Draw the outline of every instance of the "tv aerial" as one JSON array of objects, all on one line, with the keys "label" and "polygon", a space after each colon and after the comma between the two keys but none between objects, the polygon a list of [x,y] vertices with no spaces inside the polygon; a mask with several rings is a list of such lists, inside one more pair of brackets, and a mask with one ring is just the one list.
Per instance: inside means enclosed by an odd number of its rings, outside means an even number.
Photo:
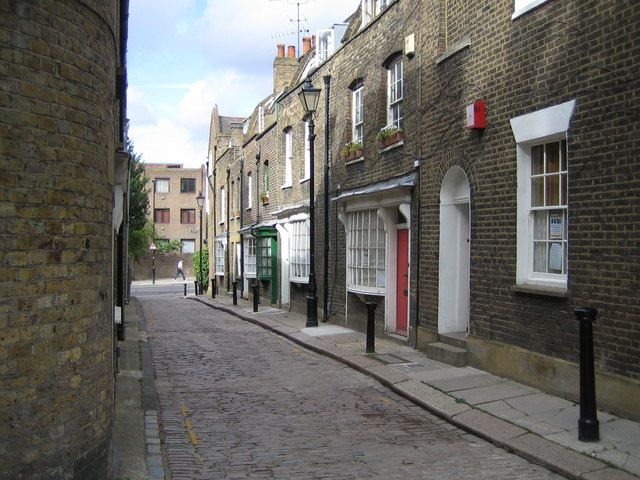
[{"label": "tv aerial", "polygon": [[308,22],[307,18],[300,18],[300,5],[304,5],[309,3],[309,0],[268,0],[271,2],[279,1],[278,2],[284,1],[288,4],[293,5],[295,4],[297,8],[297,15],[296,19],[289,18],[290,22],[296,23],[297,45],[296,50],[298,57],[301,53],[300,48],[300,32],[308,32],[310,29],[306,28],[301,29],[301,23]]}]

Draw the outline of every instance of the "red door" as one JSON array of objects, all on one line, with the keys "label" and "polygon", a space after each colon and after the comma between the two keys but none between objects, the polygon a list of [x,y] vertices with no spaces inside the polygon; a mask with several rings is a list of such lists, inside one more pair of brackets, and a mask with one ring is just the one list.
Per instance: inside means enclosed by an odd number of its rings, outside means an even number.
[{"label": "red door", "polygon": [[397,230],[397,276],[396,307],[396,334],[407,336],[408,290],[408,266],[408,229]]}]

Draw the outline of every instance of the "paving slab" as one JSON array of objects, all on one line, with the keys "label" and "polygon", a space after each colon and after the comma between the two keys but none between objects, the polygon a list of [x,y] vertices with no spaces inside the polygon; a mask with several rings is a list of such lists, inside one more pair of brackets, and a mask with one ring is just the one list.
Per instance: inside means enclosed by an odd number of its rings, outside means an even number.
[{"label": "paving slab", "polygon": [[511,439],[509,445],[514,451],[536,463],[546,464],[551,466],[558,472],[570,477],[577,478],[587,473],[601,470],[607,466],[599,461],[590,458],[581,454],[562,447],[555,443],[544,439],[534,434],[528,433]]},{"label": "paving slab", "polygon": [[495,417],[485,412],[475,409],[469,409],[469,410],[456,415],[451,419],[457,424],[485,438],[503,443],[511,439],[527,433],[526,430],[516,426],[511,423]]},{"label": "paving slab", "polygon": [[536,393],[536,390],[527,386],[508,381],[505,381],[498,384],[461,391],[452,393],[455,397],[460,398],[473,405],[476,405],[502,399],[511,398]]},{"label": "paving slab", "polygon": [[359,370],[363,370],[380,365],[378,361],[368,357],[360,355],[350,355],[348,354],[341,357],[344,362],[353,367]]},{"label": "paving slab", "polygon": [[567,400],[549,395],[544,393],[537,392],[530,395],[507,399],[504,401],[515,409],[529,415],[547,412],[558,412],[563,409],[574,407],[576,404]]},{"label": "paving slab", "polygon": [[339,335],[349,334],[353,333],[353,331],[337,325],[328,324],[326,325],[320,325],[317,327],[310,327],[304,328],[300,331],[310,336],[316,336]]},{"label": "paving slab", "polygon": [[435,389],[415,379],[412,379],[392,385],[393,389],[399,393],[440,416],[446,418],[450,418],[456,415],[469,410],[471,407],[465,403],[457,402],[454,398]]},{"label": "paving slab", "polygon": [[365,371],[383,383],[388,385],[392,385],[406,381],[411,379],[408,376],[389,367],[385,365],[376,366],[365,368]]},{"label": "paving slab", "polygon": [[453,378],[449,378],[433,379],[428,381],[429,384],[443,391],[448,392],[466,390],[498,384],[505,382],[502,378],[486,373],[481,373],[483,374],[458,376]]},{"label": "paving slab", "polygon": [[614,469],[609,467],[604,469],[584,474],[580,479],[587,480],[637,480],[638,477],[636,477],[626,472],[620,471],[622,470]]}]

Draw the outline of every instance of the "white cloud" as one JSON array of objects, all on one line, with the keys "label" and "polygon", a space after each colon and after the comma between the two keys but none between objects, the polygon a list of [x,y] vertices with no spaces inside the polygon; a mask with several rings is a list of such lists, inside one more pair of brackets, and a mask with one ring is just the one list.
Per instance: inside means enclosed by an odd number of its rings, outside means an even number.
[{"label": "white cloud", "polygon": [[[217,104],[222,115],[243,117],[250,114],[257,103],[272,92],[272,66],[277,44],[295,45],[297,41],[295,30],[296,5],[287,0],[137,0],[131,6],[128,109],[131,126],[129,132],[137,153],[141,153],[145,162],[172,162],[195,168],[206,160],[211,108]],[[357,8],[359,0],[309,0],[307,4],[300,4],[301,17],[308,20],[309,34],[343,20]]]},{"label": "white cloud", "polygon": [[129,134],[134,143],[136,152],[142,153],[144,163],[180,163],[189,168],[197,168],[206,161],[207,141],[193,138],[189,129],[180,126],[169,120],[161,120],[156,123],[141,126],[133,125],[130,130]]}]

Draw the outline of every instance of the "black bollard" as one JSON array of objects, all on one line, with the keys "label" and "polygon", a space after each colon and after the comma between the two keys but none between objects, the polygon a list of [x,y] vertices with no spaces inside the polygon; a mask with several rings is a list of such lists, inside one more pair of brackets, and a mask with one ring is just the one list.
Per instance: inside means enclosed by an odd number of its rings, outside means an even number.
[{"label": "black bollard", "polygon": [[259,286],[257,282],[255,282],[252,287],[253,291],[253,312],[258,312],[258,308],[259,290]]},{"label": "black bollard", "polygon": [[232,285],[233,291],[232,289],[233,295],[233,305],[237,305],[237,284],[238,282],[234,280],[233,282],[232,280]]},{"label": "black bollard", "polygon": [[215,297],[215,279],[211,279],[211,291],[212,299],[216,298]]},{"label": "black bollard", "polygon": [[598,312],[595,308],[583,307],[579,307],[574,310],[575,317],[580,323],[579,331],[580,349],[580,415],[578,423],[578,436],[580,441],[589,442],[599,440],[599,423],[597,418],[596,405],[595,380],[594,367],[593,342],[593,323],[595,320]]},{"label": "black bollard", "polygon": [[377,306],[377,303],[368,300],[365,304],[367,309],[367,320],[366,343],[366,353],[375,353],[375,310]]},{"label": "black bollard", "polygon": [[196,280],[194,280],[194,291],[197,296],[198,293],[198,281]]},{"label": "black bollard", "polygon": [[183,283],[184,289],[184,295],[186,298],[187,294],[187,283],[185,282]]}]

